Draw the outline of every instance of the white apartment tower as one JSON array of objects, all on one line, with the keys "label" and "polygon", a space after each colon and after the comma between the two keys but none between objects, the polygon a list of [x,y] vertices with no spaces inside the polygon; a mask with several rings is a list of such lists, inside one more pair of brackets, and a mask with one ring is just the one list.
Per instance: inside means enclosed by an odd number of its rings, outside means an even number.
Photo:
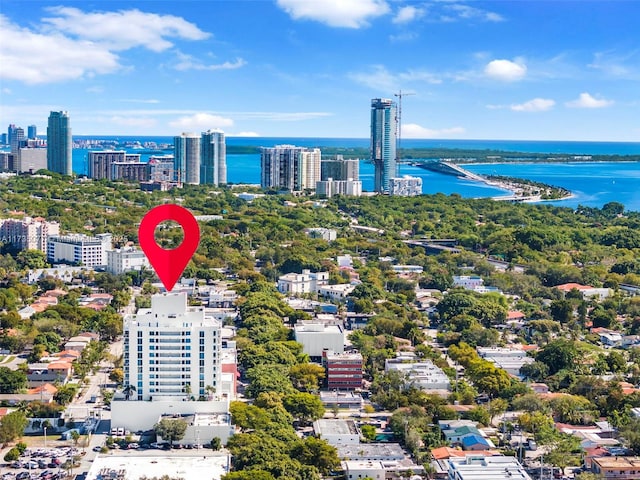
[{"label": "white apartment tower", "polygon": [[200,184],[201,153],[200,149],[201,139],[199,135],[192,133],[183,133],[179,136],[174,137],[174,156],[176,179],[179,183],[184,183],[197,185]]},{"label": "white apartment tower", "polygon": [[151,309],[140,309],[137,314],[124,316],[124,385],[131,385],[136,388],[131,397],[140,401],[153,401],[182,400],[206,396],[212,387],[220,391],[221,377],[221,325],[219,321],[205,315],[204,307],[188,307],[186,293],[165,293],[152,296]]},{"label": "white apartment tower", "polygon": [[209,130],[201,133],[201,149],[200,180],[200,184],[223,185],[227,183],[226,150],[225,135],[221,130]]}]

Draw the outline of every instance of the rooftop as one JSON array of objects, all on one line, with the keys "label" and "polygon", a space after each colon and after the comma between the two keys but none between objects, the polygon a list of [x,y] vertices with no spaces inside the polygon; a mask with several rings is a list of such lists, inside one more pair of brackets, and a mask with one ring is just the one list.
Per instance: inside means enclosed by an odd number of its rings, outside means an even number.
[{"label": "rooftop", "polygon": [[[137,480],[144,476],[160,478],[164,475],[177,476],[185,480],[199,480],[204,479],[219,480],[227,471],[228,460],[227,456],[178,456],[174,457],[162,456],[134,456],[129,455],[117,456],[107,456],[97,455],[87,475],[85,480],[97,480],[102,478],[117,478],[123,480]],[[109,477],[110,473],[114,472],[115,476]]]},{"label": "rooftop", "polygon": [[597,463],[601,468],[606,469],[632,468],[636,468],[640,469],[640,457],[631,457],[614,456],[610,457],[599,457],[593,458],[593,462]]}]

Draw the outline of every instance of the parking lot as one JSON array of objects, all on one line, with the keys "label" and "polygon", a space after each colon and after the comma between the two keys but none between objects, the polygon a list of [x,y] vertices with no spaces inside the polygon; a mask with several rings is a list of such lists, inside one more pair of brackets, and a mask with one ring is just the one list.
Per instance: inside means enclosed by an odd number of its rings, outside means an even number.
[{"label": "parking lot", "polygon": [[21,455],[19,459],[10,464],[2,466],[2,473],[0,480],[56,480],[66,478],[68,474],[67,470],[72,471],[71,465],[74,458],[83,455],[77,448],[71,447],[56,447],[54,448],[29,448]]}]

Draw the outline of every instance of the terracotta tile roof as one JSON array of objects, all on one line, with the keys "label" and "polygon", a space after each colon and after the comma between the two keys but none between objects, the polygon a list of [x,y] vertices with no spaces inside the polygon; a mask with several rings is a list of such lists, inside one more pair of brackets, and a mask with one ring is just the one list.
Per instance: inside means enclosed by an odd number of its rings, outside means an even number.
[{"label": "terracotta tile roof", "polygon": [[590,286],[583,285],[576,283],[565,283],[567,284],[563,284],[553,287],[566,292],[567,292],[573,289],[582,290],[592,289],[594,287]]},{"label": "terracotta tile roof", "polygon": [[54,395],[58,390],[55,386],[49,383],[44,384],[34,388],[28,389],[27,392],[29,394],[47,393]]},{"label": "terracotta tile roof", "polygon": [[71,363],[62,361],[57,361],[51,363],[47,365],[48,370],[66,370],[72,368],[72,367]]}]

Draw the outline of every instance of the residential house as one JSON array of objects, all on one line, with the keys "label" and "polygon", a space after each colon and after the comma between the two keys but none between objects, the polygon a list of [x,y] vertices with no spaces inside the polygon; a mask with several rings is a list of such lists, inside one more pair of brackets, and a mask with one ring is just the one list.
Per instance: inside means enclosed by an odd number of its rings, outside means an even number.
[{"label": "residential house", "polygon": [[601,479],[606,480],[612,479],[621,480],[637,480],[640,476],[640,457],[610,456],[608,457],[596,457],[591,460],[591,471],[599,475]]},{"label": "residential house", "polygon": [[576,283],[564,283],[566,284],[557,285],[553,287],[559,290],[565,294],[573,290],[579,291],[584,299],[591,299],[602,300],[610,296],[613,291],[609,288],[597,288],[590,286],[580,284]]}]

